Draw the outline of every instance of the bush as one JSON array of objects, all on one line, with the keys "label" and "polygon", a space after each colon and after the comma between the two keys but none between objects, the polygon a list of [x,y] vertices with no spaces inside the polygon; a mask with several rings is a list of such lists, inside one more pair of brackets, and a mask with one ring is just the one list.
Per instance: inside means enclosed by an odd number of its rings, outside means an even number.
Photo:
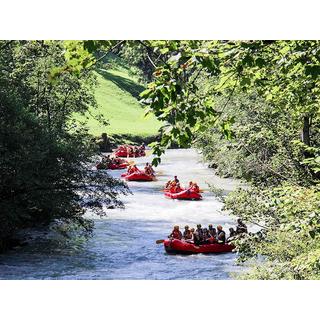
[{"label": "bush", "polygon": [[0,240],[10,238],[19,229],[32,226],[47,225],[57,219],[80,226],[88,231],[93,225],[83,217],[87,207],[103,215],[101,208],[105,204],[122,205],[116,195],[127,192],[126,186],[121,182],[112,178],[106,174],[91,171],[87,166],[96,150],[91,138],[84,127],[69,122],[74,112],[83,112],[95,103],[93,94],[94,78],[91,72],[85,71],[77,75],[66,71],[52,80],[49,75],[53,69],[64,65],[64,53],[62,43],[56,41],[48,44],[41,41],[21,42],[1,42],[5,44],[0,56],[0,136],[0,148],[1,152],[0,163]]}]

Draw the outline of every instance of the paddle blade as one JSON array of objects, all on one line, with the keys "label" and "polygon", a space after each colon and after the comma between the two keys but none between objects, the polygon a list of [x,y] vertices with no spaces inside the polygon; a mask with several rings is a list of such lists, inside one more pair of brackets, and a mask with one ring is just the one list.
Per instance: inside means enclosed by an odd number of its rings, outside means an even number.
[{"label": "paddle blade", "polygon": [[164,243],[165,240],[161,239],[162,240],[156,240],[156,244],[159,244]]}]

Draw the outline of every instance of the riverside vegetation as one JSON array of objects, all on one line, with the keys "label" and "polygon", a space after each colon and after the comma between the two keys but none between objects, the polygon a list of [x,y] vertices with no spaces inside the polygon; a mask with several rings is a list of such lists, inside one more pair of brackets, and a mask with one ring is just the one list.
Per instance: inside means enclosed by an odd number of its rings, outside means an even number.
[{"label": "riverside vegetation", "polygon": [[9,247],[17,231],[27,227],[46,226],[55,221],[63,222],[67,228],[89,231],[93,228],[91,221],[83,217],[87,207],[99,214],[104,214],[100,207],[104,205],[122,206],[117,194],[128,192],[126,186],[120,181],[106,174],[89,170],[87,165],[96,153],[97,149],[86,127],[72,120],[74,113],[84,113],[90,108],[96,108],[97,104],[94,95],[94,87],[97,79],[92,70],[84,69],[78,72],[70,71],[66,67],[60,77],[55,77],[55,70],[66,65],[68,59],[62,41],[0,41],[0,182],[0,251]]},{"label": "riverside vegetation", "polygon": [[159,156],[172,140],[177,140],[184,145],[194,143],[219,174],[240,178],[248,182],[250,188],[237,190],[225,198],[225,208],[235,215],[260,227],[260,232],[249,234],[236,242],[241,261],[251,260],[252,269],[242,278],[265,279],[320,279],[320,174],[320,80],[320,41],[158,41],[149,43],[163,58],[163,62],[156,67],[154,79],[142,96],[153,112],[168,125],[160,143],[154,145],[155,154]]},{"label": "riverside vegetation", "polygon": [[320,98],[320,45],[319,41],[143,41],[143,49],[153,66],[154,76],[141,96],[148,108],[166,125],[162,128],[161,141],[153,144],[154,164],[161,162],[161,155],[173,142],[183,146],[195,145],[201,150],[205,159],[222,175],[245,179],[250,187],[232,193],[224,199],[226,210],[248,222],[259,226],[260,232],[249,234],[236,242],[240,261],[250,260],[252,268],[243,278],[274,279],[320,279],[320,196],[319,189],[320,167]]},{"label": "riverside vegetation", "polygon": [[[320,196],[319,189],[320,155],[319,134],[320,120],[319,104],[320,82],[320,41],[186,41],[71,41],[59,44],[65,51],[58,61],[49,66],[48,88],[44,91],[46,95],[56,90],[56,86],[64,86],[64,78],[85,81],[87,89],[92,84],[91,69],[103,56],[112,52],[121,56],[127,64],[139,69],[138,76],[149,84],[140,96],[149,113],[154,114],[164,125],[159,129],[160,140],[152,144],[154,157],[153,164],[158,165],[166,149],[174,144],[186,147],[195,146],[202,151],[204,157],[219,175],[239,178],[247,181],[248,188],[235,191],[224,198],[226,210],[247,222],[257,225],[260,230],[243,237],[236,242],[240,261],[248,261],[252,268],[240,277],[252,279],[320,279]],[[76,151],[69,147],[62,150],[70,152],[68,159],[77,159],[80,167],[88,158],[79,155],[79,148],[89,145],[88,136],[83,130],[63,131],[62,136],[55,131],[66,121],[51,121],[54,114],[65,120],[65,113],[56,112],[59,108],[48,109],[49,102],[56,100],[60,93],[47,99],[39,106],[36,94],[32,95],[31,111],[41,108],[39,114],[33,113],[42,129],[53,131],[58,142],[77,140]],[[1,77],[2,87],[13,88],[11,81],[21,80],[22,88],[7,96],[6,105],[30,107],[23,99],[29,91],[24,86],[31,80],[34,88],[38,74],[35,67],[29,75],[24,67],[29,61],[24,57],[18,70],[24,69],[21,76],[18,71],[17,78],[2,72]],[[37,46],[56,47],[57,43],[34,42],[30,43],[1,42],[1,62],[3,67],[10,68],[10,63],[2,57],[5,51],[10,58],[13,49]],[[94,100],[88,90],[76,108],[86,108],[89,102],[94,106]],[[123,190],[114,180],[110,180],[112,192]],[[76,196],[73,177],[70,189],[71,200]],[[72,202],[79,211],[78,203],[64,199],[67,209]],[[6,212],[21,212],[18,207]],[[55,160],[57,167],[64,162]],[[10,72],[16,74],[16,65]],[[16,176],[7,174],[12,179]]]}]

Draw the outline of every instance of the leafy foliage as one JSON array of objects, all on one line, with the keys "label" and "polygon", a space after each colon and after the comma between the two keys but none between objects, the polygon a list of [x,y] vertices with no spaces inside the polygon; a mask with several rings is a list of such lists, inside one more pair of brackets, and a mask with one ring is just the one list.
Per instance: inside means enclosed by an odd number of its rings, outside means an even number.
[{"label": "leafy foliage", "polygon": [[156,63],[159,57],[155,55],[152,48],[144,46],[142,41],[127,41],[122,47],[119,53],[120,57],[126,62],[126,65],[131,67],[130,71],[137,76],[142,82],[151,81],[155,67],[154,63]]},{"label": "leafy foliage", "polygon": [[[314,179],[314,170],[307,165],[304,153],[306,149],[304,144],[299,141],[301,128],[298,122],[291,122],[292,114],[278,111],[256,95],[250,96],[241,94],[233,97],[229,103],[229,107],[220,120],[234,118],[229,127],[234,136],[231,140],[225,139],[218,126],[220,119],[215,127],[208,124],[208,129],[196,135],[195,144],[202,151],[206,161],[221,175],[245,179],[256,185],[274,185],[286,181],[302,184],[312,183]],[[313,134],[310,142],[316,146],[318,139],[318,134]],[[216,107],[220,108],[224,101],[216,101]],[[309,146],[309,154],[313,151]],[[318,127],[315,121],[314,128]]]},{"label": "leafy foliage", "polygon": [[280,279],[318,279],[320,274],[319,261],[319,179],[319,106],[320,48],[319,41],[150,41],[149,45],[162,54],[165,61],[158,66],[154,74],[154,79],[142,95],[143,101],[158,118],[168,123],[162,134],[162,141],[154,145],[155,165],[159,162],[162,152],[174,141],[185,146],[195,140],[205,157],[219,173],[244,179],[251,183],[249,188],[230,194],[226,199],[225,209],[249,222],[257,225],[260,231],[243,236],[236,242],[242,261],[252,258],[256,271],[243,276],[247,278]]},{"label": "leafy foliage", "polygon": [[279,279],[283,278],[290,279],[320,279],[319,233],[320,229],[320,193],[319,187],[306,188],[284,184],[270,189],[262,189],[238,190],[226,199],[225,209],[231,210],[236,215],[251,223],[256,224],[261,228],[259,232],[245,236],[236,241],[241,260],[246,260],[253,257],[264,256],[264,262],[254,263],[254,271],[241,276],[245,278]]},{"label": "leafy foliage", "polygon": [[103,214],[101,210],[102,205],[111,203],[118,206],[122,205],[116,196],[126,191],[125,185],[107,175],[92,172],[87,165],[96,150],[86,129],[72,121],[73,113],[78,112],[83,113],[91,106],[96,105],[92,90],[95,84],[95,79],[91,71],[83,70],[76,74],[65,70],[56,77],[52,77],[52,70],[65,67],[66,60],[62,42],[26,41],[3,42],[0,45],[4,47],[0,55],[0,148],[1,152],[0,163],[0,202],[1,206],[0,221],[1,240],[12,235],[17,229],[37,225],[46,225],[56,219],[63,219],[70,223],[74,223],[86,229],[90,229],[92,223],[84,218],[85,208],[89,208]]},{"label": "leafy foliage", "polygon": [[[213,121],[220,115],[214,105],[216,97],[222,96],[226,97],[226,102],[220,113],[224,111],[233,95],[237,92],[242,92],[247,94],[256,93],[270,104],[276,112],[286,113],[290,110],[291,121],[306,125],[303,142],[308,145],[309,125],[312,119],[319,117],[319,72],[317,65],[320,59],[320,47],[318,41],[188,41],[152,41],[148,44],[153,47],[155,51],[163,54],[165,61],[156,70],[154,74],[154,80],[142,94],[143,100],[157,117],[169,124],[164,132],[159,146],[155,146],[154,152],[157,156],[174,140],[183,145],[187,145],[193,138],[193,133],[203,129],[202,122],[210,117]],[[222,130],[227,137],[231,138],[229,120],[221,124]],[[201,77],[209,79],[205,84],[201,81]]]}]

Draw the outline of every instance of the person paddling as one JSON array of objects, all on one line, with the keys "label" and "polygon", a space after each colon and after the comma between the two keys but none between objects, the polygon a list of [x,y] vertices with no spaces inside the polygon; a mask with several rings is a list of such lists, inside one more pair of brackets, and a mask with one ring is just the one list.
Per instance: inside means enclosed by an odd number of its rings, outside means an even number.
[{"label": "person paddling", "polygon": [[224,244],[226,240],[226,236],[225,231],[224,231],[222,226],[220,225],[218,225],[217,228],[217,237],[218,243],[220,243]]},{"label": "person paddling", "polygon": [[127,174],[129,175],[133,173],[138,172],[139,174],[140,170],[136,167],[138,166],[134,165],[133,166],[129,166],[127,170]]},{"label": "person paddling", "polygon": [[217,232],[215,228],[214,228],[212,224],[209,224],[208,229],[211,236],[212,237],[216,238],[217,234]]},{"label": "person paddling", "polygon": [[177,183],[176,184],[174,189],[174,193],[178,193],[182,191],[182,189],[179,182]]},{"label": "person paddling", "polygon": [[194,241],[196,245],[198,245],[202,242],[203,238],[203,231],[201,227],[201,224],[199,224],[198,223],[197,228],[194,234]]},{"label": "person paddling", "polygon": [[132,150],[131,146],[127,145],[126,148],[127,157],[133,156],[132,155]]},{"label": "person paddling", "polygon": [[180,230],[179,231],[179,226],[177,225],[175,225],[172,232],[171,233],[168,237],[168,238],[173,239],[177,239],[181,240],[182,238],[182,234]]},{"label": "person paddling", "polygon": [[183,239],[188,240],[192,239],[192,235],[191,230],[190,231],[188,224],[187,226],[186,224],[185,229],[183,233]]},{"label": "person paddling", "polygon": [[175,193],[176,188],[176,184],[177,185],[175,181],[172,181],[170,184],[170,190],[168,190],[172,193]]},{"label": "person paddling", "polygon": [[193,183],[194,182],[190,181],[187,189],[187,193],[190,194],[192,191],[193,187]]},{"label": "person paddling", "polygon": [[248,233],[248,231],[247,226],[243,223],[241,219],[237,219],[237,222],[238,224],[236,228],[236,233],[239,234],[244,233]]},{"label": "person paddling", "polygon": [[206,243],[210,243],[209,238],[210,240],[211,236],[208,229],[206,228],[204,228],[203,231],[203,235],[202,242],[206,244]]},{"label": "person paddling", "polygon": [[151,175],[152,174],[150,170],[149,163],[147,162],[144,168],[145,173],[149,175]]},{"label": "person paddling", "polygon": [[187,241],[186,239],[186,242],[193,243],[194,243],[194,236],[195,230],[196,229],[192,228],[190,230],[190,237]]},{"label": "person paddling", "polygon": [[147,174],[154,176],[155,172],[150,164],[147,162],[145,167],[144,169]]},{"label": "person paddling", "polygon": [[166,184],[165,186],[165,190],[170,190],[172,182],[170,179]]},{"label": "person paddling", "polygon": [[193,183],[192,190],[193,191],[196,193],[200,193],[200,189],[197,183],[195,183],[197,182]]}]

